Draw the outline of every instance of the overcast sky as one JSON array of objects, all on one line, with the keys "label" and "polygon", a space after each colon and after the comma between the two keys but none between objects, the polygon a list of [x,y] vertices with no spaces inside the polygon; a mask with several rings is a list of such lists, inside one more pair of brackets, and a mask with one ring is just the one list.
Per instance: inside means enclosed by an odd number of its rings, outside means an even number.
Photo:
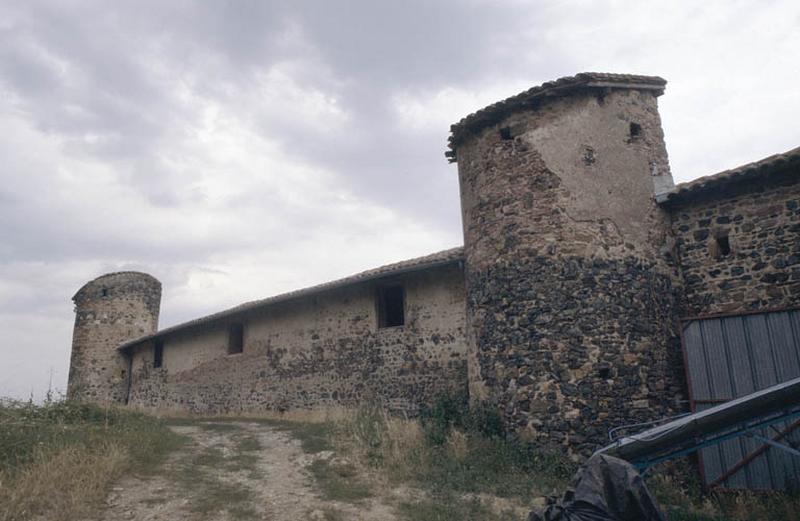
[{"label": "overcast sky", "polygon": [[65,390],[74,315],[70,298],[87,281],[108,271],[145,270],[163,282],[162,327],[241,303],[462,244],[456,169],[443,158],[449,125],[483,106],[543,82],[586,70],[661,75],[670,82],[660,104],[673,173],[678,183],[800,146],[800,1],[585,2],[551,1],[188,1],[0,1],[0,350],[0,395],[39,398],[49,385]]}]

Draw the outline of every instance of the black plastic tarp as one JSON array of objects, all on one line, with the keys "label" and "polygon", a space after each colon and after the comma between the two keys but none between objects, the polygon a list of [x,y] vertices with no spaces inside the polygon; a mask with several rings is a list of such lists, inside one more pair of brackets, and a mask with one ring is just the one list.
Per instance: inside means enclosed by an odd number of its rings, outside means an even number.
[{"label": "black plastic tarp", "polygon": [[547,506],[542,509],[531,511],[527,521],[665,521],[665,518],[637,470],[630,464],[623,460],[607,455],[595,454],[576,473],[570,486],[561,499],[549,498]]}]

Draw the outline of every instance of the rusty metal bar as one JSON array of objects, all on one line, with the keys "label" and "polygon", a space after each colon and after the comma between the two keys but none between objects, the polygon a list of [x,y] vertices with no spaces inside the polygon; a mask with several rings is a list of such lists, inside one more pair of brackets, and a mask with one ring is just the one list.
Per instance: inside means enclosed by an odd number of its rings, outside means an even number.
[{"label": "rusty metal bar", "polygon": [[[771,445],[765,444],[761,446],[747,455],[707,486],[710,489],[718,486],[745,466],[761,455],[769,449]],[[800,420],[797,420],[781,431],[776,436],[772,437],[772,441],[777,441],[790,434],[800,426]]]}]

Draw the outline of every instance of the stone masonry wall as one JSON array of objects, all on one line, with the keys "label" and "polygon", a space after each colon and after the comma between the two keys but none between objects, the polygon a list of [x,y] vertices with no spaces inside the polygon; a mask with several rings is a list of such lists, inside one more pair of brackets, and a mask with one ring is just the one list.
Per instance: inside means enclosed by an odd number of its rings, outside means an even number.
[{"label": "stone masonry wall", "polygon": [[152,345],[141,346],[134,353],[130,403],[134,405],[182,409],[202,413],[271,410],[310,409],[328,406],[356,406],[366,401],[380,401],[393,410],[414,413],[422,402],[430,401],[441,391],[466,391],[463,271],[457,264],[407,274],[390,280],[403,282],[406,293],[406,321],[404,326],[377,329],[376,302],[376,283],[361,283],[271,306],[244,318],[245,342],[243,354],[227,354],[227,330],[224,324],[165,339],[163,367],[154,370]]},{"label": "stone masonry wall", "polygon": [[619,89],[611,92],[577,94],[545,103],[534,110],[520,111],[458,146],[458,159],[465,241],[470,385],[471,396],[497,404],[510,426],[526,438],[584,456],[606,441],[609,428],[671,414],[682,394],[680,345],[676,325],[677,272],[669,253],[669,218],[653,201],[655,177],[670,176],[654,94]]},{"label": "stone masonry wall", "polygon": [[128,367],[127,360],[115,349],[122,342],[151,333],[157,329],[162,285],[153,277],[144,273],[121,272],[101,276],[83,286],[73,298],[76,312],[68,384],[68,396],[98,403],[121,403],[124,398]]},{"label": "stone masonry wall", "polygon": [[[675,234],[685,286],[685,316],[742,312],[800,306],[800,172],[788,171],[701,195],[672,207],[672,226]],[[718,237],[727,237],[731,253],[725,254],[721,249]]]}]

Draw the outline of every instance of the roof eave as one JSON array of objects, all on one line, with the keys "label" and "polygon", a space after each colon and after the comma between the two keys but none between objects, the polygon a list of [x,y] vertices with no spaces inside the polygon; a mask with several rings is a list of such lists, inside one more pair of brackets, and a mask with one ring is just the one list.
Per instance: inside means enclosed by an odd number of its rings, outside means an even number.
[{"label": "roof eave", "polygon": [[721,188],[742,184],[750,181],[755,178],[765,178],[776,175],[790,174],[790,168],[800,168],[800,147],[782,153],[773,155],[757,161],[677,185],[673,191],[659,195],[655,200],[663,206],[677,205],[704,198],[716,196]]}]

